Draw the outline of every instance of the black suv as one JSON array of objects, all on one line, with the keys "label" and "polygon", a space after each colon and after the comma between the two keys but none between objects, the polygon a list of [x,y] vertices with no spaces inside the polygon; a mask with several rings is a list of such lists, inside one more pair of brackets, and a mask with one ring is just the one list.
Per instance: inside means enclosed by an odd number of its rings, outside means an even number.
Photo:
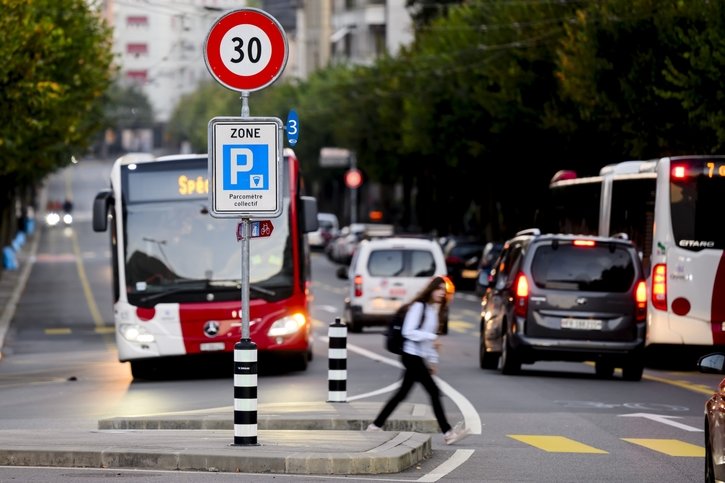
[{"label": "black suv", "polygon": [[520,232],[506,243],[491,273],[492,281],[483,296],[480,336],[480,368],[495,369],[499,364],[504,375],[518,373],[522,364],[529,364],[539,360],[594,361],[596,374],[601,377],[612,377],[615,367],[621,367],[623,379],[640,381],[644,368],[643,354],[646,314],[646,290],[642,265],[634,245],[623,236],[606,237],[554,234],[541,234],[537,228]]}]

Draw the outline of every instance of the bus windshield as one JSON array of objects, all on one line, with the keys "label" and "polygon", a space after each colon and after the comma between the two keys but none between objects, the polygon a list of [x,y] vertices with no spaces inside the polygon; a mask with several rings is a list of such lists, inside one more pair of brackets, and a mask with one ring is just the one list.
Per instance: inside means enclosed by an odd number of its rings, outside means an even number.
[{"label": "bus windshield", "polygon": [[[237,238],[239,220],[235,218],[213,218],[207,208],[206,158],[174,163],[151,163],[122,169],[122,176],[127,180],[124,195],[124,231],[126,290],[129,303],[136,305],[146,305],[162,302],[199,302],[239,300],[241,287],[241,245]],[[272,220],[273,228],[270,236],[250,239],[250,297],[273,301],[281,300],[292,296],[294,281],[294,267],[289,219],[290,215],[289,193],[283,193],[282,215]],[[289,169],[285,161],[283,165],[283,186],[289,186]]]},{"label": "bus windshield", "polygon": [[[238,221],[234,219],[216,219],[211,217],[200,203],[174,202],[161,202],[128,205],[126,215],[126,285],[130,303],[149,301],[150,294],[157,303],[166,293],[173,302],[173,295],[184,293],[184,298],[189,301],[189,292],[198,291],[203,302],[213,296],[213,300],[235,300],[239,298],[241,271],[241,246],[236,237]],[[288,225],[288,208],[286,203],[281,217],[274,220],[274,229],[270,237],[250,239],[250,297],[276,300],[290,295],[293,283],[293,265]]]},{"label": "bus windshield", "polygon": [[[722,193],[725,193],[725,177],[722,169],[714,171],[705,160],[687,160],[686,164],[677,164],[686,167],[681,177],[671,176],[670,189],[671,219],[675,243],[682,248],[698,251],[706,248],[725,249],[725,225],[721,222],[722,210]],[[673,165],[673,172],[678,167]]]}]

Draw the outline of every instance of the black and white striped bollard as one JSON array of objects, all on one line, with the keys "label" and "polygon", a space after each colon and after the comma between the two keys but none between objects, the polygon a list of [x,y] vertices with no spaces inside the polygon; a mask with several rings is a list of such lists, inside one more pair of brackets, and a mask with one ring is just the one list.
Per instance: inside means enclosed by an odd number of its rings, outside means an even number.
[{"label": "black and white striped bollard", "polygon": [[330,324],[328,333],[329,343],[328,357],[329,361],[328,370],[328,402],[346,402],[347,358],[346,344],[347,338],[347,326],[341,322],[339,316],[331,326]]},{"label": "black and white striped bollard", "polygon": [[249,445],[257,445],[257,345],[249,339],[242,339],[235,344],[234,353],[234,446]]}]

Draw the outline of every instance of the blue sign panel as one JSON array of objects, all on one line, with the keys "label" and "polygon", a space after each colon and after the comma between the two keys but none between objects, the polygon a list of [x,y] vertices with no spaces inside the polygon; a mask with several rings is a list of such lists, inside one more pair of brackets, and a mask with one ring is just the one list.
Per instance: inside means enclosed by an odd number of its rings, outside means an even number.
[{"label": "blue sign panel", "polygon": [[296,112],[293,108],[288,115],[286,127],[287,138],[290,145],[295,146],[298,140],[299,134],[299,119]]},{"label": "blue sign panel", "polygon": [[222,149],[222,173],[223,189],[228,190],[269,190],[269,162],[268,145],[240,144],[223,144]]}]

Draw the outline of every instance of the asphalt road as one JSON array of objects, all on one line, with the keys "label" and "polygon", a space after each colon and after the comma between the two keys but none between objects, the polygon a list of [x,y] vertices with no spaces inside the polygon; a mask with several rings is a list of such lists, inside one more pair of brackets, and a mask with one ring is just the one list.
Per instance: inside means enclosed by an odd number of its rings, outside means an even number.
[{"label": "asphalt road", "polygon": [[[440,373],[446,410],[452,422],[462,419],[479,425],[477,433],[455,448],[445,446],[440,435],[433,438],[434,456],[419,467],[379,480],[424,481],[549,482],[613,481],[664,482],[701,481],[704,467],[703,407],[707,392],[715,390],[720,377],[692,372],[671,372],[646,369],[643,381],[598,380],[591,365],[574,363],[539,363],[525,367],[521,375],[507,376],[478,368],[479,304],[473,294],[458,293],[452,305],[449,335],[443,337]],[[75,218],[72,227],[40,227],[38,255],[6,339],[0,366],[0,429],[94,428],[100,418],[227,407],[232,411],[233,385],[230,368],[223,364],[200,367],[181,365],[166,380],[134,382],[127,364],[118,363],[114,347],[108,233],[94,233],[89,222],[94,194],[107,186],[110,164],[85,160],[48,179],[46,190],[49,199],[74,198]],[[327,328],[342,312],[345,282],[335,277],[336,266],[319,253],[312,253],[315,356],[306,372],[292,372],[260,367],[258,403],[319,401],[327,398]],[[383,348],[382,329],[370,329],[348,336],[348,399],[385,403],[401,374]],[[101,481],[112,477],[117,481],[232,481],[301,481],[300,476],[199,474],[92,469],[0,468],[0,481]],[[416,388],[408,401],[428,403],[424,390]],[[312,477],[309,481],[324,481],[335,477]],[[378,479],[339,477],[347,481]]]}]

